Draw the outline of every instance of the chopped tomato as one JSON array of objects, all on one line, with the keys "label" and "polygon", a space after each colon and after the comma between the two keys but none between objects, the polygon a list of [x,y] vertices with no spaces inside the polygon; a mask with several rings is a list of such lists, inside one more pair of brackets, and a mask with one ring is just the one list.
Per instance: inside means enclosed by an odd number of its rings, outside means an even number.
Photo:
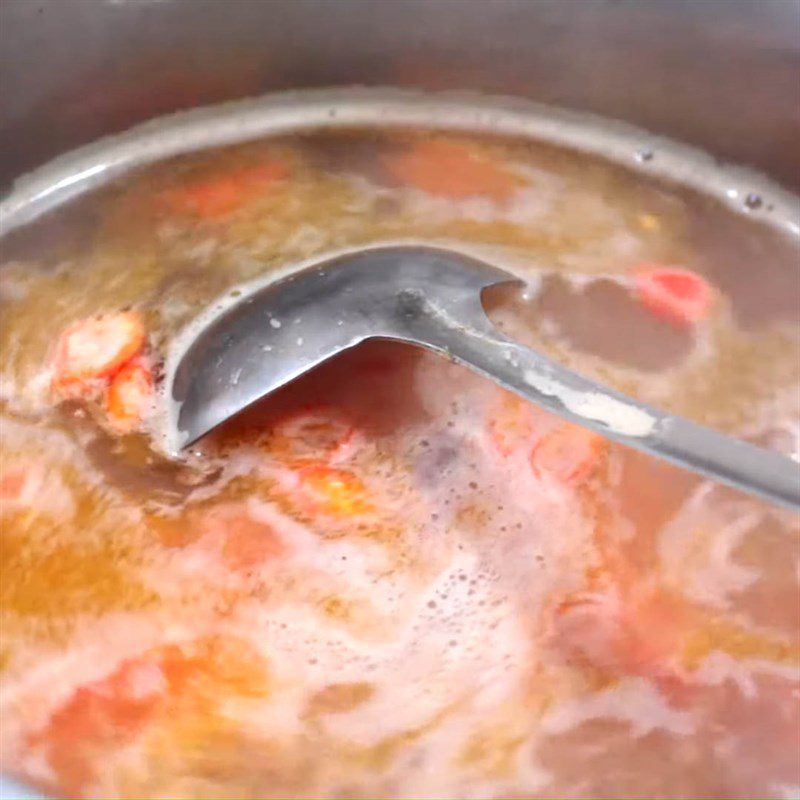
[{"label": "chopped tomato", "polygon": [[503,392],[501,399],[490,412],[488,423],[488,431],[492,443],[501,456],[507,457],[521,448],[529,449],[543,433],[547,426],[547,422],[543,415],[541,419],[537,418],[531,405],[514,394]]},{"label": "chopped tomato", "polygon": [[531,454],[531,465],[539,477],[550,476],[565,484],[576,484],[586,479],[593,472],[606,448],[606,442],[600,435],[570,423],[560,423],[542,438],[534,447]]},{"label": "chopped tomato", "polygon": [[41,463],[28,463],[8,468],[0,462],[0,516],[17,511],[34,509],[38,512],[48,511],[54,504],[60,511],[62,506],[59,501],[63,498],[63,509],[69,507],[69,495],[57,479],[45,480],[45,469]]},{"label": "chopped tomato", "polygon": [[7,469],[0,462],[0,511],[7,509],[35,508],[41,512],[49,510],[54,506],[59,509],[69,504],[69,494],[59,478],[52,476],[46,480],[46,471],[42,462],[28,462]]},{"label": "chopped tomato", "polygon": [[278,456],[286,459],[325,458],[332,459],[348,450],[354,436],[354,427],[335,409],[324,406],[314,406],[291,413],[276,422],[271,428],[268,443],[269,448]]},{"label": "chopped tomato", "polygon": [[285,549],[279,536],[268,523],[254,518],[243,504],[232,503],[224,506],[212,508],[203,514],[199,521],[199,528],[203,534],[207,534],[218,539],[221,549],[222,559],[228,568],[234,570],[245,570],[250,569],[273,557],[280,555]]},{"label": "chopped tomato", "polygon": [[96,387],[95,380],[110,377],[143,348],[145,340],[145,327],[141,316],[136,310],[111,313],[77,322],[66,329],[61,335],[56,348],[54,384],[63,394],[70,395],[86,393]]},{"label": "chopped tomato", "polygon": [[350,471],[325,466],[312,466],[301,469],[299,473],[302,493],[315,510],[343,517],[366,513],[371,510],[372,506],[368,499],[367,491],[362,481]]},{"label": "chopped tomato", "polygon": [[110,425],[119,433],[128,433],[139,427],[149,408],[153,397],[153,378],[150,368],[137,360],[124,365],[113,378],[108,391],[107,402],[107,417]]},{"label": "chopped tomato", "polygon": [[418,141],[401,153],[386,158],[386,169],[396,180],[434,195],[459,200],[474,196],[485,196],[497,201],[507,200],[519,184],[518,179],[501,163],[473,144],[441,140]]},{"label": "chopped tomato", "polygon": [[156,651],[157,662],[166,679],[170,695],[192,694],[199,704],[213,704],[218,698],[224,701],[226,693],[230,692],[242,696],[264,696],[269,690],[269,676],[266,661],[249,642],[232,637],[210,636],[180,645],[167,645]]},{"label": "chopped tomato", "polygon": [[283,550],[281,543],[270,527],[256,522],[247,517],[233,523],[223,547],[222,556],[227,566],[233,570],[245,570],[253,568],[274,556],[280,555]]},{"label": "chopped tomato", "polygon": [[653,313],[672,322],[685,325],[696,323],[706,317],[712,301],[712,289],[700,275],[685,269],[644,264],[633,269],[633,276],[635,292],[641,303]]},{"label": "chopped tomato", "polygon": [[559,605],[555,612],[555,636],[558,643],[567,653],[583,658],[594,667],[619,675],[661,675],[666,671],[668,662],[679,654],[684,629],[682,609],[666,597],[653,593],[636,598],[634,594],[622,593],[618,587],[594,593],[581,593],[573,596]]},{"label": "chopped tomato", "polygon": [[249,643],[233,638],[209,637],[185,643],[164,645],[122,662],[109,676],[79,687],[65,703],[53,713],[46,727],[30,738],[30,745],[43,747],[45,756],[57,779],[62,791],[71,796],[85,796],[88,785],[102,768],[104,756],[134,741],[152,723],[168,715],[171,719],[184,713],[209,715],[230,696],[261,696],[269,690],[269,675],[265,660]]},{"label": "chopped tomato", "polygon": [[202,534],[198,525],[193,524],[194,517],[190,514],[186,516],[162,516],[158,514],[151,514],[146,517],[148,529],[160,542],[166,548],[181,548],[191,545]]},{"label": "chopped tomato", "polygon": [[16,502],[22,497],[24,489],[28,481],[28,475],[27,470],[20,468],[18,469],[4,470],[0,476],[0,500],[5,501]]},{"label": "chopped tomato", "polygon": [[[0,456],[0,518],[6,514],[25,513],[28,520],[37,517],[47,517],[62,523],[72,518],[75,511],[75,499],[73,490],[59,472],[47,468],[46,461],[41,458],[41,453],[32,453],[19,461],[13,456],[7,459],[10,463],[6,466]],[[4,528],[0,522],[0,532]],[[8,533],[12,532],[9,526]]]},{"label": "chopped tomato", "polygon": [[268,522],[255,518],[249,511],[246,503],[232,502],[194,509],[183,517],[163,517],[154,515],[149,518],[149,527],[166,548],[184,548],[201,540],[204,547],[219,555],[221,561],[230,571],[250,570],[270,559],[281,555],[285,549],[283,540]]},{"label": "chopped tomato", "polygon": [[81,795],[85,784],[94,778],[97,758],[103,751],[119,747],[131,742],[152,717],[163,700],[164,683],[158,665],[137,659],[125,662],[110,676],[78,688],[69,700],[53,714],[46,729],[33,737],[32,744],[44,744],[49,764],[58,778],[59,783],[70,797]]},{"label": "chopped tomato", "polygon": [[213,219],[224,216],[236,210],[253,199],[263,190],[286,176],[287,170],[283,162],[276,160],[252,166],[244,166],[211,178],[194,180],[183,186],[168,191],[165,195],[166,202],[173,211],[206,219]]}]

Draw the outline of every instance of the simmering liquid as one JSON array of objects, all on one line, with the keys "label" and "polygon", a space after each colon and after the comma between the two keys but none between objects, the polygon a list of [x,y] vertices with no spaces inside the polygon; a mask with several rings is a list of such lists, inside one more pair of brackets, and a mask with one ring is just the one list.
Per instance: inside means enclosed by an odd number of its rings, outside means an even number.
[{"label": "simmering liquid", "polygon": [[408,239],[480,254],[530,280],[535,289],[494,291],[484,302],[493,321],[510,335],[643,400],[797,457],[800,446],[800,284],[797,242],[753,216],[735,214],[700,193],[662,184],[599,159],[539,143],[412,131],[297,135],[178,158],[136,172],[7,237],[0,274],[0,365],[2,558],[0,674],[3,769],[55,794],[92,797],[264,797],[797,796],[800,791],[800,545],[797,516],[629,450],[556,419],[438,355],[377,341],[354,349],[264,401],[177,458],[166,457],[156,411],[163,364],[174,336],[216,297],[253,278],[313,256],[369,244]]}]

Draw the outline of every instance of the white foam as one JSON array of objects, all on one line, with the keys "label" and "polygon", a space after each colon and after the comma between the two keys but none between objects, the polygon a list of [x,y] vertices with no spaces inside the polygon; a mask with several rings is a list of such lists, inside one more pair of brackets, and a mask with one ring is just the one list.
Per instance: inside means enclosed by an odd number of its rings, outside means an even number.
[{"label": "white foam", "polygon": [[649,681],[639,678],[626,678],[613,688],[561,703],[547,713],[542,722],[542,727],[547,733],[556,734],[572,730],[587,721],[599,719],[623,721],[630,723],[632,735],[642,737],[654,730],[662,729],[675,734],[688,735],[694,730],[692,713],[672,709],[666,700]]},{"label": "white foam", "polygon": [[733,597],[757,581],[760,575],[756,569],[737,563],[735,553],[745,537],[761,523],[767,513],[762,505],[746,500],[727,498],[715,483],[703,482],[697,487],[674,517],[664,526],[659,536],[659,553],[665,572],[685,594],[698,602],[719,608],[729,608]]}]

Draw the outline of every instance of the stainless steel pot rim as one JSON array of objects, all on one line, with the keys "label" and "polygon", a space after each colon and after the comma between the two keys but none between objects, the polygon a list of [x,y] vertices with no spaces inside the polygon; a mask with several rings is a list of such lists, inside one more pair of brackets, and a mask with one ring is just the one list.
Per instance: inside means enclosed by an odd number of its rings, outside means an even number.
[{"label": "stainless steel pot rim", "polygon": [[463,92],[427,92],[401,89],[356,87],[283,92],[189,110],[158,118],[64,154],[18,179],[0,203],[0,235],[30,222],[74,198],[133,169],[185,153],[301,131],[364,128],[419,128],[495,134],[541,140],[605,157],[626,166],[709,194],[736,212],[758,217],[768,224],[800,237],[800,198],[760,173],[741,167],[721,164],[705,152],[626,124],[586,113],[548,106],[524,99]]}]

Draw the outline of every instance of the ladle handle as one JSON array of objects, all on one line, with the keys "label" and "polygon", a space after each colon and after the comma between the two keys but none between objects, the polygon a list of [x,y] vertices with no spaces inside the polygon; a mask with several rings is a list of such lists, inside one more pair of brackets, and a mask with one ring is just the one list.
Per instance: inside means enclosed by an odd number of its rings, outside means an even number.
[{"label": "ladle handle", "polygon": [[787,457],[695,423],[685,418],[668,414],[646,405],[574,372],[539,353],[505,338],[490,325],[473,327],[460,322],[454,327],[439,317],[442,350],[454,359],[490,377],[514,392],[547,410],[623,444],[662,458],[678,465],[792,509],[800,509],[800,464]]}]

